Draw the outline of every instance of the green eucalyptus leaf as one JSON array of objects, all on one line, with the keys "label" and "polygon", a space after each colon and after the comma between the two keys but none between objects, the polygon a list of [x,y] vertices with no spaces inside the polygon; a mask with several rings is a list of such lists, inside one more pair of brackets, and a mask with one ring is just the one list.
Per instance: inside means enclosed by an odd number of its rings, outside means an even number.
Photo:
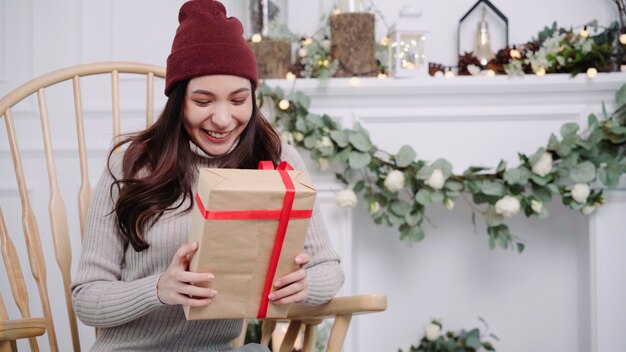
[{"label": "green eucalyptus leaf", "polygon": [[304,145],[307,149],[311,149],[315,147],[319,138],[317,134],[314,133],[305,137],[304,142],[303,140]]},{"label": "green eucalyptus leaf", "polygon": [[560,132],[561,136],[564,138],[570,137],[576,135],[576,134],[579,129],[579,127],[577,123],[570,122],[565,124],[561,127]]},{"label": "green eucalyptus leaf", "polygon": [[371,149],[372,145],[368,138],[364,133],[356,132],[348,132],[348,139],[353,146],[358,150],[362,151],[363,152],[367,152]]},{"label": "green eucalyptus leaf", "polygon": [[447,180],[445,184],[444,185],[444,189],[452,191],[456,191],[458,192],[463,190],[464,188],[463,183],[456,181],[451,180]]},{"label": "green eucalyptus leaf", "polygon": [[595,127],[598,123],[598,119],[596,115],[594,114],[589,114],[588,117],[588,127],[591,128]]},{"label": "green eucalyptus leaf", "polygon": [[593,181],[596,177],[596,169],[594,164],[590,161],[586,161],[574,166],[569,169],[570,173],[570,177],[574,182],[579,183],[587,183]]},{"label": "green eucalyptus leaf", "polygon": [[343,165],[347,163],[350,157],[351,149],[352,148],[346,148],[333,155],[330,159],[333,164],[339,165]]},{"label": "green eucalyptus leaf", "polygon": [[500,173],[506,170],[507,166],[507,162],[505,160],[501,160],[498,165],[496,169],[496,172]]},{"label": "green eucalyptus leaf", "polygon": [[423,229],[419,226],[407,226],[402,228],[400,232],[400,239],[408,245],[410,245],[416,242],[422,241],[424,238],[424,234]]},{"label": "green eucalyptus leaf", "polygon": [[405,167],[411,164],[415,159],[417,155],[413,148],[407,145],[403,145],[400,149],[396,157],[395,156],[396,163],[398,167]]},{"label": "green eucalyptus leaf", "polygon": [[444,194],[443,193],[439,191],[434,191],[436,192],[432,192],[431,197],[431,202],[433,203],[442,202],[444,198]]},{"label": "green eucalyptus leaf", "polygon": [[300,105],[305,109],[309,109],[311,101],[309,96],[300,91],[297,91],[292,94],[290,98],[294,101]]},{"label": "green eucalyptus leaf", "polygon": [[622,107],[622,106],[626,105],[626,84],[623,84],[620,88],[615,94],[615,100],[618,107]]},{"label": "green eucalyptus leaf", "polygon": [[387,213],[387,217],[389,221],[392,225],[400,225],[405,223],[405,219],[404,216],[398,216],[392,213]]},{"label": "green eucalyptus leaf", "polygon": [[484,182],[477,183],[481,190],[485,195],[498,196],[504,196],[506,192],[505,188],[503,184],[497,182],[483,181]]},{"label": "green eucalyptus leaf", "polygon": [[356,151],[352,151],[350,152],[349,161],[349,166],[353,169],[361,169],[367,166],[371,161],[371,155],[368,153],[363,153]]},{"label": "green eucalyptus leaf", "polygon": [[619,184],[621,173],[615,168],[610,166],[606,168],[602,168],[598,170],[598,179],[607,187],[611,188],[615,187]]},{"label": "green eucalyptus leaf", "polygon": [[432,163],[431,167],[434,169],[440,169],[442,172],[444,177],[447,178],[451,175],[452,171],[452,164],[446,160],[444,159],[437,159],[436,161]]},{"label": "green eucalyptus leaf", "polygon": [[557,137],[553,134],[550,135],[548,146],[548,150],[552,150],[555,151],[557,150],[559,146],[559,142]]},{"label": "green eucalyptus leaf", "polygon": [[431,202],[431,191],[425,188],[423,188],[419,190],[415,196],[415,200],[420,204],[425,205],[423,206],[430,204]]},{"label": "green eucalyptus leaf", "polygon": [[421,180],[427,180],[431,175],[433,171],[433,168],[430,166],[426,166],[426,165],[419,169],[419,170],[416,175],[416,179]]},{"label": "green eucalyptus leaf", "polygon": [[396,200],[391,202],[390,208],[393,213],[399,216],[404,216],[410,213],[410,212],[412,208],[411,204],[403,200]]},{"label": "green eucalyptus leaf", "polygon": [[405,218],[407,225],[411,226],[415,226],[419,224],[422,220],[422,213],[418,212],[412,212],[406,215],[405,214]]},{"label": "green eucalyptus leaf", "polygon": [[546,175],[547,176],[542,177],[534,173],[532,173],[530,177],[531,180],[535,183],[542,186],[548,184],[550,181],[550,176]]},{"label": "green eucalyptus leaf", "polygon": [[[526,246],[522,243],[516,243],[517,250],[520,254],[524,251],[525,247]],[[486,349],[490,351],[494,351],[493,347],[490,349],[485,346]],[[490,344],[489,346],[491,346]]]},{"label": "green eucalyptus leaf", "polygon": [[510,169],[506,171],[504,175],[504,179],[507,183],[512,184],[520,184],[522,185],[527,183],[531,175],[530,171],[525,167],[521,166],[514,169]]},{"label": "green eucalyptus leaf", "polygon": [[529,163],[530,165],[534,165],[541,157],[546,151],[546,148],[542,147],[540,147],[529,159]]},{"label": "green eucalyptus leaf", "polygon": [[330,136],[333,141],[340,147],[344,147],[348,146],[349,142],[347,134],[343,131],[336,130],[332,130],[331,132],[330,130]]},{"label": "green eucalyptus leaf", "polygon": [[358,180],[360,181],[356,182],[353,188],[353,191],[356,193],[358,193],[364,189],[365,184],[364,180]]}]

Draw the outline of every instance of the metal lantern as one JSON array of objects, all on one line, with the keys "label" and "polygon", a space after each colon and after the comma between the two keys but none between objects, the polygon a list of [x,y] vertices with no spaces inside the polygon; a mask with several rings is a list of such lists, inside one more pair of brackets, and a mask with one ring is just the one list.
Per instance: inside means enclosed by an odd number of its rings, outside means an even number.
[{"label": "metal lantern", "polygon": [[422,14],[421,10],[417,10],[413,8],[405,8],[400,11],[400,15],[396,23],[390,27],[388,36],[389,42],[388,46],[389,54],[389,72],[392,77],[409,77],[428,76],[428,65],[425,53],[425,43],[427,31],[422,26],[419,20]]},{"label": "metal lantern", "polygon": [[469,16],[474,15],[474,11],[480,9],[481,13],[479,14],[480,18],[474,39],[471,51],[480,62],[483,67],[487,65],[489,61],[495,57],[494,51],[492,47],[493,40],[491,31],[486,18],[489,13],[493,14],[495,18],[499,19],[504,26],[502,31],[495,31],[496,36],[504,40],[504,47],[508,47],[508,36],[509,32],[508,23],[508,19],[490,0],[478,0],[463,17],[459,21],[457,37],[458,55],[460,57],[463,51],[467,51],[467,46],[462,47],[461,38],[465,33],[461,28],[468,19],[472,20],[475,18]]}]

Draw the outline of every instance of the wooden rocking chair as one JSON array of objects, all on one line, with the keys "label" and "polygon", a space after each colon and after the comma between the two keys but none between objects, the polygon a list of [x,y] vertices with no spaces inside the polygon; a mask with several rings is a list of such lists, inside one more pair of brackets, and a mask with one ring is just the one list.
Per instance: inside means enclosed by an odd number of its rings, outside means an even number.
[{"label": "wooden rocking chair", "polygon": [[[21,205],[21,216],[25,250],[17,251],[14,244],[18,238],[16,233],[9,233],[0,208],[0,240],[2,256],[14,299],[21,318],[10,319],[0,291],[0,352],[16,351],[18,339],[28,339],[30,350],[39,351],[37,336],[46,335],[50,351],[80,350],[79,331],[70,296],[72,241],[81,241],[69,229],[77,226],[70,222],[77,217],[80,221],[80,239],[83,233],[92,190],[89,179],[86,140],[82,105],[81,80],[84,76],[101,75],[110,76],[112,105],[112,127],[112,136],[119,136],[121,131],[120,110],[120,74],[144,75],[147,83],[146,98],[146,127],[152,124],[154,113],[154,94],[155,78],[164,78],[165,68],[145,64],[125,62],[104,62],[70,67],[43,75],[24,84],[0,99],[0,116],[6,124],[6,138],[11,153]],[[294,305],[290,308],[288,320],[290,324],[280,351],[289,352],[304,325],[304,351],[312,351],[315,346],[316,327],[323,319],[335,318],[326,351],[340,351],[353,314],[385,311],[386,307],[386,296],[372,295],[336,297],[326,304],[319,306]],[[77,136],[78,161],[80,166],[80,176],[76,172],[76,184],[80,183],[78,194],[78,205],[74,215],[66,210],[64,199],[74,199],[75,195],[62,195],[58,182],[45,90],[53,86],[70,83],[73,88],[73,101],[66,103],[74,105]],[[37,218],[30,200],[13,113],[13,106],[35,94],[38,103],[50,192],[48,207],[49,220]],[[58,265],[52,266],[53,270],[59,269],[62,282],[54,286],[55,290],[63,289],[68,320],[62,327],[57,316],[53,317],[49,295],[47,272],[48,268],[44,260],[46,253],[53,251]],[[27,252],[31,271],[37,288],[29,290],[21,269],[19,253]],[[265,320],[263,327],[262,343],[267,344],[276,325],[276,320]],[[32,317],[29,301],[31,295],[38,295],[43,317]],[[56,330],[72,336],[72,346],[58,346]],[[38,223],[50,221],[51,233],[44,233],[45,239],[41,240]],[[245,331],[245,325],[238,342],[242,344]],[[53,245],[44,245],[50,237]]]}]

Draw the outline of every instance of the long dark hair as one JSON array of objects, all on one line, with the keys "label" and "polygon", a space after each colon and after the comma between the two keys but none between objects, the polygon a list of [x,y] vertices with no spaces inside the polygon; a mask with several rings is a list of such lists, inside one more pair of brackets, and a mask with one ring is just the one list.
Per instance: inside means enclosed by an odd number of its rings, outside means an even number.
[{"label": "long dark hair", "polygon": [[[147,249],[149,245],[144,237],[145,232],[159,220],[165,211],[180,208],[188,197],[192,202],[182,211],[189,211],[193,204],[192,186],[195,181],[196,169],[196,155],[191,149],[189,136],[183,125],[183,114],[188,80],[181,82],[172,90],[162,113],[153,125],[141,132],[129,135],[113,147],[109,155],[108,169],[114,179],[110,191],[117,189],[119,193],[114,209],[121,234],[128,239],[133,248],[138,252]],[[240,136],[238,146],[227,155],[216,159],[217,167],[232,168],[255,169],[260,160],[272,160],[275,165],[280,161],[281,149],[281,138],[271,125],[258,110],[254,90],[251,95],[253,107],[252,117]],[[129,144],[123,156],[121,178],[116,178],[111,169],[111,158],[115,150]]]}]

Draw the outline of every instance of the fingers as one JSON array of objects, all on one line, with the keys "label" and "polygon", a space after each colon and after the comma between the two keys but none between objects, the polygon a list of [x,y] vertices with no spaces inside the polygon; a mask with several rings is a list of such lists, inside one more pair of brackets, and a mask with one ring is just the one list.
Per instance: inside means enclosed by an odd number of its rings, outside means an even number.
[{"label": "fingers", "polygon": [[305,277],[301,280],[297,281],[287,285],[280,289],[270,294],[268,298],[275,304],[285,304],[298,303],[303,302],[306,298],[308,294],[308,282]]},{"label": "fingers", "polygon": [[174,258],[172,262],[182,263],[180,264],[186,263],[187,260],[189,255],[193,254],[198,248],[198,244],[199,243],[196,242],[192,243],[188,243],[181,245],[175,254]]},{"label": "fingers", "polygon": [[310,256],[306,253],[301,253],[295,257],[295,261],[301,268],[310,262]]}]

